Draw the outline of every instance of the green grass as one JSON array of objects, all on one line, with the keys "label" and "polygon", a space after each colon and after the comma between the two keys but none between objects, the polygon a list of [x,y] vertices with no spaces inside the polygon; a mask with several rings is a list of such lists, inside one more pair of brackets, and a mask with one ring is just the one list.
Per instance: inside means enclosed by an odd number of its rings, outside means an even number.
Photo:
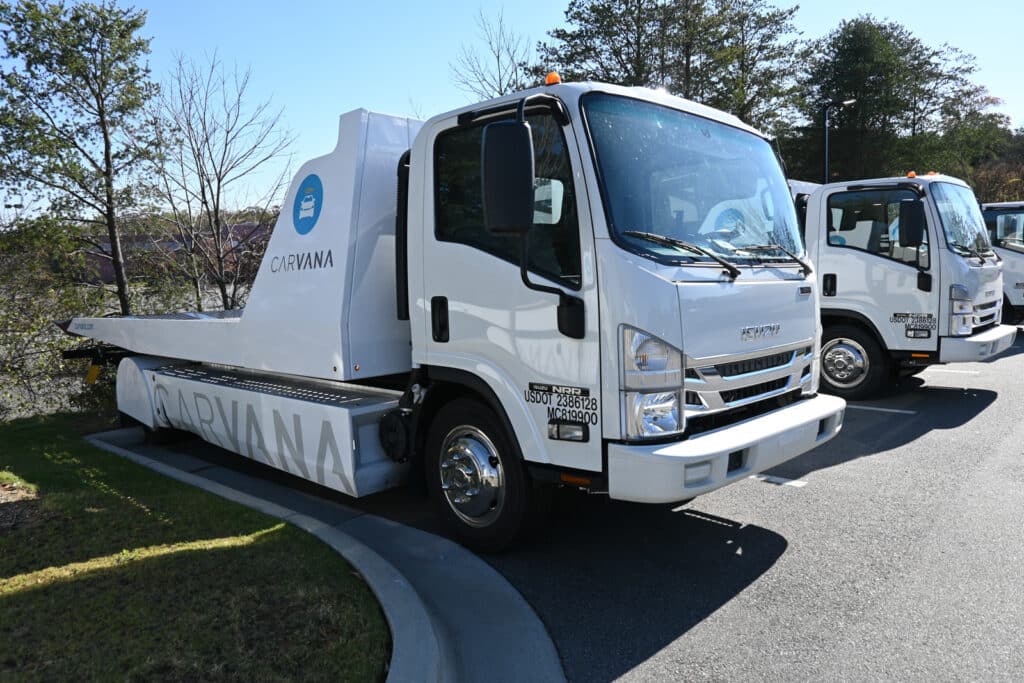
[{"label": "green grass", "polygon": [[34,505],[33,521],[0,534],[0,680],[76,680],[99,679],[161,680],[379,680],[385,678],[390,649],[389,631],[375,597],[351,566],[319,540],[289,525],[169,479],[89,445],[78,437],[73,417],[51,417],[0,424],[0,484],[34,487],[39,499],[0,505]]}]

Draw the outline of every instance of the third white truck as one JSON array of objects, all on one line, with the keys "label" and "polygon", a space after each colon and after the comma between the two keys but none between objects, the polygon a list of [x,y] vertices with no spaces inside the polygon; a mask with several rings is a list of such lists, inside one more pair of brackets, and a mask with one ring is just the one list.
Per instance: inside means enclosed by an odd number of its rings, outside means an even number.
[{"label": "third white truck", "polygon": [[993,251],[974,192],[962,180],[939,174],[917,175],[821,184],[790,182],[803,224],[808,253],[815,267],[821,292],[823,390],[853,400],[877,395],[901,374],[913,374],[933,364],[984,360],[1000,354],[1013,344],[1017,328],[1002,324],[1003,290],[1000,260]]},{"label": "third white truck", "polygon": [[994,249],[1002,261],[1003,283],[1003,317],[1006,322],[1016,324],[1024,322],[1024,201],[989,203],[982,205],[983,215],[989,231],[989,236]]}]

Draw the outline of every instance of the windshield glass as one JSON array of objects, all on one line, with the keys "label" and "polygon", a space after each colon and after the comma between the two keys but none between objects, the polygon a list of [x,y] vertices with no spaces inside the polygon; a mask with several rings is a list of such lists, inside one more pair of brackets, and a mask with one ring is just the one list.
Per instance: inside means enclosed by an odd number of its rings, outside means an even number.
[{"label": "windshield glass", "polygon": [[1008,209],[1002,208],[985,210],[983,214],[988,229],[991,242],[996,246],[1019,251],[1024,251],[1024,207],[1017,207]]},{"label": "windshield glass", "polygon": [[[793,203],[779,163],[768,141],[749,132],[656,104],[619,96],[595,93],[584,97],[583,108],[595,149],[609,222],[618,242],[650,258],[671,263],[714,262],[714,255],[740,265],[767,262],[793,262],[804,253]],[[671,243],[675,241],[698,247],[711,255]]]},{"label": "windshield glass", "polygon": [[969,188],[951,183],[937,182],[931,184],[930,190],[936,204],[949,249],[961,253],[975,252],[987,254],[992,252],[985,224],[976,197]]}]

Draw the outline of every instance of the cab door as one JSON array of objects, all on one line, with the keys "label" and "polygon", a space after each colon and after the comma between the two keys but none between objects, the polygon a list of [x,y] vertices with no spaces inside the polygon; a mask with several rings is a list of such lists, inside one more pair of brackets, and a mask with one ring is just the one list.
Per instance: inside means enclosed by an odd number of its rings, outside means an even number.
[{"label": "cab door", "polygon": [[822,313],[827,316],[830,309],[854,313],[872,322],[889,351],[938,351],[940,270],[931,266],[930,246],[934,241],[930,225],[920,247],[901,247],[899,243],[899,224],[900,202],[918,199],[912,190],[895,187],[834,192],[826,198],[822,220],[826,233],[822,241],[819,274],[822,290]]},{"label": "cab door", "polygon": [[559,295],[530,289],[523,283],[520,272],[521,236],[495,235],[485,230],[482,211],[481,144],[485,121],[457,125],[453,118],[429,139],[431,161],[424,199],[425,215],[433,218],[433,229],[424,229],[422,251],[425,364],[450,368],[479,377],[494,394],[512,426],[525,460],[593,471],[601,471],[601,446],[598,305],[593,235],[580,167],[579,151],[570,127],[561,125],[547,108],[528,112],[535,157],[534,223],[526,233],[529,275],[532,282],[555,288],[582,302],[584,325],[580,339],[558,331]]}]

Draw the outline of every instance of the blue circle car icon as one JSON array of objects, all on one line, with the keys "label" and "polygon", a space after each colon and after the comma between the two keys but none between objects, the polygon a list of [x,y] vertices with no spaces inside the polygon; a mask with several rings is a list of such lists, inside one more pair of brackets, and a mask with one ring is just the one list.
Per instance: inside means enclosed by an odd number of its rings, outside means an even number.
[{"label": "blue circle car icon", "polygon": [[292,216],[295,229],[298,234],[305,235],[312,231],[316,224],[320,215],[323,204],[323,186],[319,177],[315,174],[309,174],[301,183],[295,197]]}]

